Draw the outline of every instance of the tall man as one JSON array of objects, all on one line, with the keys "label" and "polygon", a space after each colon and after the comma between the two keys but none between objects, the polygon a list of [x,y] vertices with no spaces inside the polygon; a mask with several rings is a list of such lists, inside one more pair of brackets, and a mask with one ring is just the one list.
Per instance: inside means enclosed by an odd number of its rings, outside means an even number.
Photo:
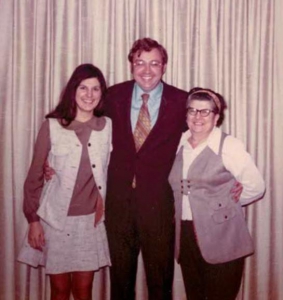
[{"label": "tall man", "polygon": [[111,283],[111,300],[135,300],[135,286],[138,256],[141,249],[145,268],[149,299],[154,300],[172,299],[172,288],[174,261],[174,218],[173,197],[171,189],[168,183],[168,177],[182,132],[185,128],[185,120],[187,92],[181,90],[169,85],[162,81],[162,77],[166,70],[168,57],[165,48],[156,41],[149,38],[143,38],[134,43],[128,56],[134,80],[121,83],[109,88],[106,101],[106,113],[113,121],[113,146],[108,173],[108,181],[106,205],[106,223],[112,263],[110,271]]}]

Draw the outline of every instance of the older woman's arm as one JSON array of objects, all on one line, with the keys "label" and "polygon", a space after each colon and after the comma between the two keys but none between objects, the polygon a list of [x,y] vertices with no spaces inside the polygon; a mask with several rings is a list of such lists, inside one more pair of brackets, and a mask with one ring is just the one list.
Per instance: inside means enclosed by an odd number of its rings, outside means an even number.
[{"label": "older woman's arm", "polygon": [[222,152],[222,156],[223,162],[227,170],[231,172],[239,183],[243,186],[243,190],[240,199],[241,205],[246,205],[262,197],[264,193],[265,189],[265,184],[262,176],[255,164],[251,156],[245,149],[243,143],[239,140],[231,136],[227,136],[224,143]]}]

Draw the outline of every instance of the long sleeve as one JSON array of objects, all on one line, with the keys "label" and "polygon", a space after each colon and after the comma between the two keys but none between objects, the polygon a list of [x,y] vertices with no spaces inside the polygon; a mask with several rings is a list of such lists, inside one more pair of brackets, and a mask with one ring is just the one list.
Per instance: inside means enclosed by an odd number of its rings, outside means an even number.
[{"label": "long sleeve", "polygon": [[36,142],[34,147],[34,151],[32,161],[24,186],[24,195],[23,210],[28,222],[30,223],[40,220],[36,213],[39,206],[39,202],[44,184],[43,166],[48,156],[48,154],[51,148],[50,136],[49,127],[49,123],[47,119],[43,123],[39,131]]},{"label": "long sleeve", "polygon": [[246,205],[262,197],[264,193],[265,189],[265,184],[263,179],[250,154],[246,151],[244,146],[241,141],[229,135],[225,140],[222,153],[223,162],[225,166],[243,186],[243,191],[240,198],[241,205]]}]

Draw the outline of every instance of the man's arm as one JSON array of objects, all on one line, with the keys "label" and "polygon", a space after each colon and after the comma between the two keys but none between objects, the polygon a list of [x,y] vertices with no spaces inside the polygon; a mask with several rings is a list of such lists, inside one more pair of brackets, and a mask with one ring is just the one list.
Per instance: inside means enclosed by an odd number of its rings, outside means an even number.
[{"label": "man's arm", "polygon": [[44,179],[47,181],[51,180],[54,174],[55,174],[55,170],[49,166],[49,164],[47,160],[46,160],[44,164],[43,169]]}]

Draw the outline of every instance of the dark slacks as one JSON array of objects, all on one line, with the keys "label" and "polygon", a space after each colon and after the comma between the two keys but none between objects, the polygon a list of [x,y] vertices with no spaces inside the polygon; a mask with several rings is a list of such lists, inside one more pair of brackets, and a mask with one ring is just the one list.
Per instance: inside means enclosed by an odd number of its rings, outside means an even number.
[{"label": "dark slacks", "polygon": [[135,289],[138,255],[141,250],[145,269],[149,300],[172,300],[172,289],[174,265],[174,225],[172,220],[164,220],[166,227],[159,231],[159,233],[150,226],[152,220],[147,220],[147,216],[142,214],[137,207],[135,191],[134,188],[131,195],[127,201],[127,211],[123,211],[123,225],[117,224],[116,225],[111,222],[111,215],[107,216],[109,222],[106,222],[112,265],[110,269],[111,289],[111,300],[135,300]]},{"label": "dark slacks", "polygon": [[182,221],[181,226],[180,262],[187,298],[190,300],[234,300],[238,293],[240,286],[244,263],[244,258],[242,258],[228,262],[219,264],[209,264],[202,258],[199,247],[198,247],[195,235],[192,221]]}]

